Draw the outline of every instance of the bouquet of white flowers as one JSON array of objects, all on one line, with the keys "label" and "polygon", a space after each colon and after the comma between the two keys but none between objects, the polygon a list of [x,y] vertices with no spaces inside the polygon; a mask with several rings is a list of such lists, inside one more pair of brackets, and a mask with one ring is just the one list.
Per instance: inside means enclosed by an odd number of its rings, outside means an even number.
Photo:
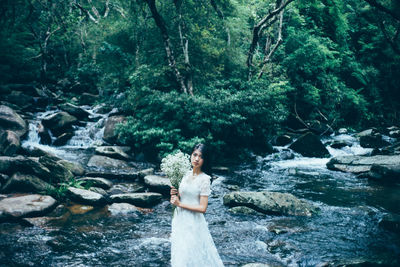
[{"label": "bouquet of white flowers", "polygon": [[166,157],[162,159],[160,169],[161,167],[162,172],[167,175],[167,176],[170,180],[173,187],[174,186],[177,190],[179,187],[179,185],[184,175],[189,171],[191,167],[190,160],[190,156],[178,150],[176,153],[167,155]]}]

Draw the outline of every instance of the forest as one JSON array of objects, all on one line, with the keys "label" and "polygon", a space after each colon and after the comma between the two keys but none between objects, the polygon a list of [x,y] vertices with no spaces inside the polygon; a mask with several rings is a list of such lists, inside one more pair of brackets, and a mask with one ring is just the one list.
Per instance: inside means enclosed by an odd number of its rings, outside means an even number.
[{"label": "forest", "polygon": [[[103,103],[110,109],[117,106],[118,112],[127,116],[127,121],[118,125],[118,143],[129,146],[152,155],[162,154],[177,148],[186,150],[195,143],[204,142],[210,143],[218,155],[228,155],[246,149],[264,151],[273,135],[302,128],[309,128],[321,134],[327,133],[325,129],[345,127],[356,130],[368,127],[386,127],[399,124],[400,108],[400,1],[377,0],[309,0],[173,0],[169,1],[139,0],[126,1],[122,0],[2,0],[0,11],[1,42],[0,47],[0,85],[33,84],[40,95],[54,97],[74,104],[83,103],[88,97],[96,103]],[[23,99],[17,92],[8,98]]]}]

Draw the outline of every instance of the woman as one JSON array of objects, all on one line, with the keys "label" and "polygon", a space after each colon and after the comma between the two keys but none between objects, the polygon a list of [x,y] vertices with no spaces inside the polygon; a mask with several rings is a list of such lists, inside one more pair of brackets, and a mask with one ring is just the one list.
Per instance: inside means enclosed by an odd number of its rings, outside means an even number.
[{"label": "woman", "polygon": [[170,202],[177,207],[174,212],[172,222],[171,245],[171,263],[172,267],[202,267],[206,266],[213,267],[224,266],[220,258],[212,238],[208,229],[208,225],[204,217],[208,204],[208,197],[210,194],[210,177],[203,172],[208,170],[209,161],[206,146],[202,144],[198,144],[194,148],[191,155],[191,162],[193,169],[184,176],[179,187],[179,192],[173,186],[171,190],[171,198]]}]

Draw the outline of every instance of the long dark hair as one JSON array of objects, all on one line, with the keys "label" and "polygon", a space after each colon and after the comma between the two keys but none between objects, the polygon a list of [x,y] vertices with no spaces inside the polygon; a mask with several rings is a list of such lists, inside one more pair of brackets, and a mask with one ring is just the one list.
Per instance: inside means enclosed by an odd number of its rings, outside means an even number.
[{"label": "long dark hair", "polygon": [[202,154],[203,164],[201,170],[205,173],[209,175],[211,175],[211,156],[210,152],[208,148],[205,144],[199,143],[200,144],[196,144],[193,148],[191,153],[192,155],[195,150],[199,150]]}]

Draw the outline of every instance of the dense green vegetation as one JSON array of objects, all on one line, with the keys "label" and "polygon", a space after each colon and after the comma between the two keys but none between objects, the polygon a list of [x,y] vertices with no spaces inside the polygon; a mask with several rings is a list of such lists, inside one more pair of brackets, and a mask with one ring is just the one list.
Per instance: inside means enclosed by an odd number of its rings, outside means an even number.
[{"label": "dense green vegetation", "polygon": [[292,1],[284,0],[180,0],[168,1],[138,0],[134,1],[114,0],[83,1],[7,0],[0,6],[1,48],[0,80],[1,84],[16,83],[35,83],[45,90],[57,93],[68,99],[86,92],[101,95],[101,102],[118,107],[129,117],[128,123],[119,127],[121,135],[120,141],[146,152],[156,153],[178,148],[184,149],[201,140],[211,143],[218,151],[233,152],[232,148],[263,148],[270,136],[287,127],[295,129],[294,116],[306,121],[318,120],[336,127],[344,126],[353,128],[398,124],[400,107],[400,1],[351,0],[347,1],[329,0]]}]

